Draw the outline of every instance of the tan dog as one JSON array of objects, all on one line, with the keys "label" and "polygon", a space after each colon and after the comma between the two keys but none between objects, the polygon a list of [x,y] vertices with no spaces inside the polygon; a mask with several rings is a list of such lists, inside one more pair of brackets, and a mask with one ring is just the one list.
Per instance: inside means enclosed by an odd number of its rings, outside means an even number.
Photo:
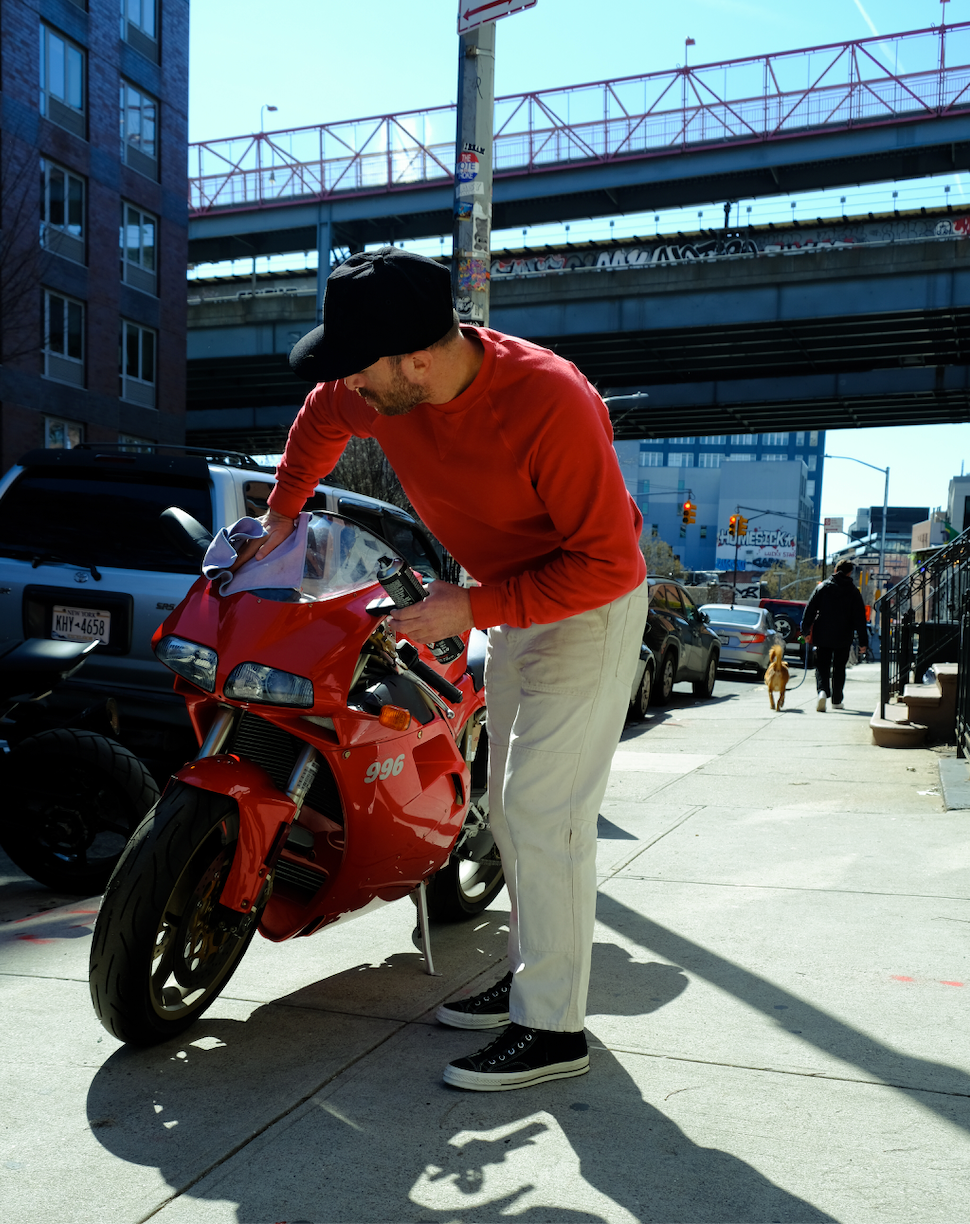
[{"label": "tan dog", "polygon": [[[771,662],[765,673],[764,681],[768,690],[771,709],[780,711],[784,704],[785,692],[790,674],[789,668],[784,661],[784,647],[780,645],[771,646],[770,655]],[[775,692],[778,693],[777,708],[775,702]]]}]

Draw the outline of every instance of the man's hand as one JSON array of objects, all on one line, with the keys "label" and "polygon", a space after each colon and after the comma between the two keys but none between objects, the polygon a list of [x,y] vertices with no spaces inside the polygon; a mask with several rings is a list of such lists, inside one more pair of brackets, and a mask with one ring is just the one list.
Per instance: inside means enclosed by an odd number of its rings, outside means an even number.
[{"label": "man's hand", "polygon": [[429,596],[418,603],[407,608],[395,610],[389,622],[393,632],[414,642],[432,643],[453,635],[458,635],[474,626],[469,593],[466,589],[440,581],[436,581],[431,584]]},{"label": "man's hand", "polygon": [[259,520],[267,534],[262,538],[248,541],[239,551],[237,560],[231,568],[233,572],[254,557],[259,560],[263,559],[287,539],[296,526],[293,519],[279,514],[269,509]]}]

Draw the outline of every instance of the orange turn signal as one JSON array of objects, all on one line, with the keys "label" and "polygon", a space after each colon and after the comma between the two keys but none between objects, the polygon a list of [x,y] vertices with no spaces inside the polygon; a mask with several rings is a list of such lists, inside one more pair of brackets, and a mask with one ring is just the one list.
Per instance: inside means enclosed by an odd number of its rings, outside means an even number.
[{"label": "orange turn signal", "polygon": [[379,717],[379,721],[382,726],[399,731],[404,731],[409,728],[411,720],[410,712],[402,708],[390,705],[384,705],[381,710]]}]

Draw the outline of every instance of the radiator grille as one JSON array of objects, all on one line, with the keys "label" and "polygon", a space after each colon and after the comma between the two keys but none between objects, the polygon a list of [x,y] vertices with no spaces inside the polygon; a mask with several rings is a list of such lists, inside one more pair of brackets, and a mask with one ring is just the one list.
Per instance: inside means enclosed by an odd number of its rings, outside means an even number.
[{"label": "radiator grille", "polygon": [[328,878],[326,874],[282,858],[277,861],[274,877],[274,885],[278,890],[280,885],[284,886],[281,891],[294,890],[307,896],[315,895],[326,882]]},{"label": "radiator grille", "polygon": [[[280,728],[249,712],[244,712],[238,722],[226,751],[252,761],[264,769],[279,789],[284,791],[298,755],[304,745],[303,741]],[[338,789],[331,768],[325,757],[318,757],[318,770],[312,786],[305,800],[306,804],[335,822],[343,825],[343,813]]]}]

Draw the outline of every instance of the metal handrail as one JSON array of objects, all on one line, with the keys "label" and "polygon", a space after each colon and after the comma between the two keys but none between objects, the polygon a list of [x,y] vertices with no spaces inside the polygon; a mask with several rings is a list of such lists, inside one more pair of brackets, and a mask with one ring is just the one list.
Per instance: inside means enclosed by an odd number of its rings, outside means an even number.
[{"label": "metal handrail", "polygon": [[[917,120],[970,109],[970,22],[784,52],[500,97],[495,100],[493,162],[495,177],[539,172],[557,167],[663,156],[700,146],[763,143],[812,132],[844,130]],[[189,201],[192,214],[249,209],[347,194],[405,190],[454,177],[455,106],[441,107],[191,143]]]},{"label": "metal handrail", "polygon": [[925,668],[935,661],[958,661],[962,645],[962,624],[970,602],[970,532],[969,528],[921,563],[910,574],[883,595],[875,604],[880,619],[881,673],[880,716],[884,716],[885,708],[891,697],[901,695],[906,684],[919,680]]}]

